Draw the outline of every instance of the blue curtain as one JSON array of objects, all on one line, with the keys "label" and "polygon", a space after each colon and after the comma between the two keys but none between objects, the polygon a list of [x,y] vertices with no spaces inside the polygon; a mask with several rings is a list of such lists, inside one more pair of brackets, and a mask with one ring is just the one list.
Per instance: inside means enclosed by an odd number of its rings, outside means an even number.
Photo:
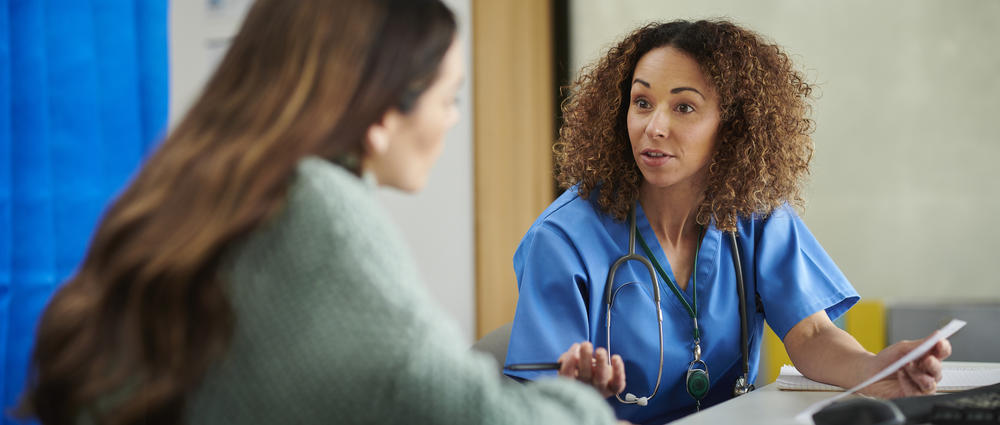
[{"label": "blue curtain", "polygon": [[[0,0],[0,203],[0,391],[4,413],[17,402],[23,390],[37,319],[53,292],[77,268],[106,204],[120,191],[150,149],[165,133],[168,94],[167,33],[167,0]],[[2,424],[20,423],[3,414]]]}]

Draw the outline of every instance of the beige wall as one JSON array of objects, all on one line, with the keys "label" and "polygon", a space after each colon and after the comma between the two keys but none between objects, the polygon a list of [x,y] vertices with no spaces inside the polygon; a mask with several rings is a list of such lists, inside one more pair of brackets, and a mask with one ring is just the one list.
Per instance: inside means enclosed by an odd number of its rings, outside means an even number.
[{"label": "beige wall", "polygon": [[1000,2],[991,0],[893,0],[889,1],[695,0],[575,0],[571,2],[571,54],[574,70],[591,60],[630,29],[652,20],[725,16],[767,35],[787,49],[819,88],[814,111],[816,148],[804,217],[812,231],[864,297],[888,299],[1000,301],[1000,274],[996,273],[1000,248],[1000,63]]}]

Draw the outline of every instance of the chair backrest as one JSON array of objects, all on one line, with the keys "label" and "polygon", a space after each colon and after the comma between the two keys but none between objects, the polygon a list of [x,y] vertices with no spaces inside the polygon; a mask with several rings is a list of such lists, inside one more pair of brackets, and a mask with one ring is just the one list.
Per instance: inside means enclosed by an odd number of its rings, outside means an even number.
[{"label": "chair backrest", "polygon": [[502,375],[503,368],[505,361],[512,325],[513,324],[509,322],[492,331],[473,344],[472,349],[473,350],[488,354],[494,358],[498,365],[499,371]]}]

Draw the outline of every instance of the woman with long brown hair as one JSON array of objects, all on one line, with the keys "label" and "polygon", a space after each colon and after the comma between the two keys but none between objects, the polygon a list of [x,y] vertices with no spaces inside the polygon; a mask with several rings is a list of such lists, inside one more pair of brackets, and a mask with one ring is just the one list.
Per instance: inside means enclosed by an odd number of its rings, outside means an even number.
[{"label": "woman with long brown hair", "polygon": [[[915,347],[917,342],[898,342],[875,355],[831,322],[856,303],[860,297],[793,208],[802,206],[801,190],[813,152],[809,84],[781,48],[748,29],[724,20],[680,21],[649,24],[633,31],[581,74],[563,108],[565,122],[555,149],[558,181],[567,189],[527,231],[514,257],[519,296],[507,358],[508,374],[524,379],[542,378],[542,372],[519,370],[512,364],[561,360],[559,374],[582,377],[607,396],[619,417],[638,423],[664,423],[751,390],[756,377],[764,320],[781,337],[792,361],[807,377],[847,388],[859,384]],[[905,366],[898,374],[863,389],[866,394],[886,397],[933,392],[950,347],[945,339],[926,356]],[[627,375],[617,372],[623,362]]]},{"label": "woman with long brown hair", "polygon": [[260,0],[252,7],[224,59],[193,107],[107,212],[77,273],[57,292],[41,319],[23,411],[47,424],[375,423],[609,423],[614,417],[592,390],[565,379],[522,388],[501,381],[489,361],[472,355],[422,291],[412,259],[372,196],[373,183],[411,191],[420,189],[441,147],[444,132],[458,120],[454,99],[463,74],[453,15],[439,0]]}]

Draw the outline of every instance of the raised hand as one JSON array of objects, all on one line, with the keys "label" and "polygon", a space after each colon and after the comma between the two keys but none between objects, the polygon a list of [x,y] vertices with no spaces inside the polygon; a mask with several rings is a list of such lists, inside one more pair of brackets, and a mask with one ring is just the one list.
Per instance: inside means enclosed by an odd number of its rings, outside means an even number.
[{"label": "raised hand", "polygon": [[558,374],[562,376],[574,378],[595,388],[602,396],[606,398],[619,393],[625,389],[625,376],[623,359],[618,355],[612,355],[609,363],[608,351],[602,347],[595,350],[590,342],[574,343],[570,348],[558,358],[561,365]]}]

